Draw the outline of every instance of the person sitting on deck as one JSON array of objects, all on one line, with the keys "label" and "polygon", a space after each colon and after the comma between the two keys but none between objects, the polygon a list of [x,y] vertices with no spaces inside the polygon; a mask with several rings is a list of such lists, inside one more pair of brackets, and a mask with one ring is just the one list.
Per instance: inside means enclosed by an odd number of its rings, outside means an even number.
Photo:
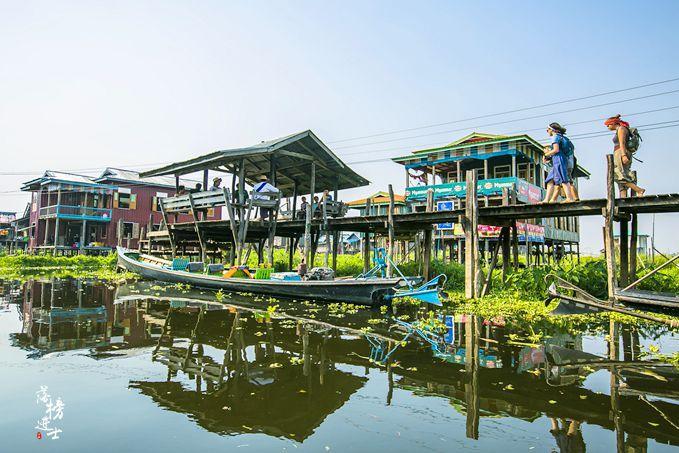
[{"label": "person sitting on deck", "polygon": [[327,201],[326,200],[330,202],[333,201],[333,197],[332,196],[327,189],[323,191],[322,199],[320,200],[325,201]]},{"label": "person sitting on deck", "polygon": [[177,194],[178,196],[185,195],[188,193],[185,187],[186,186],[181,185],[178,187]]},{"label": "person sitting on deck", "polygon": [[197,193],[202,191],[202,185],[201,183],[198,183],[194,186],[196,187],[189,192],[193,193]]},{"label": "person sitting on deck", "polygon": [[[259,179],[260,182],[254,186],[254,191],[253,200],[269,200],[269,197],[259,194],[268,193],[276,193],[280,191],[278,189],[268,182],[268,179],[266,175],[262,175]],[[268,219],[271,213],[269,208],[260,207],[260,219],[263,221]]]},{"label": "person sitting on deck", "polygon": [[319,205],[319,201],[320,201],[318,196],[314,196],[313,198],[312,211],[312,217],[316,218],[320,218],[322,217],[322,213],[321,208]]},{"label": "person sitting on deck", "polygon": [[221,185],[222,179],[219,177],[214,177],[213,180],[213,184],[211,188],[210,187],[210,191],[221,191],[222,189]]}]

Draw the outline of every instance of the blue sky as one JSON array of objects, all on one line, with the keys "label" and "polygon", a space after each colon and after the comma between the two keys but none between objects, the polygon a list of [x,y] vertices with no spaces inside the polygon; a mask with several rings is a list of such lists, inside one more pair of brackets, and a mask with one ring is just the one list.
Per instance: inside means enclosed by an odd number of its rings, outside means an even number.
[{"label": "blue sky", "polygon": [[[567,124],[608,116],[679,106],[679,93],[494,126],[485,125],[679,89],[678,82],[509,115],[369,139],[339,142],[348,138],[462,119],[679,77],[676,24],[678,2],[559,3],[531,2],[228,2],[222,1],[0,2],[0,147],[4,159],[0,174],[0,210],[22,210],[28,197],[16,192],[20,183],[48,168],[94,173],[104,165],[143,168],[225,148],[246,145],[310,128],[347,162],[393,157],[426,146],[450,142],[471,131],[507,133],[543,128],[550,120]],[[677,192],[677,127],[646,132],[639,156],[645,163],[637,165],[641,184],[651,193]],[[591,179],[581,183],[583,197],[603,196],[604,154],[611,151],[610,136],[574,141],[580,162],[593,173]],[[403,168],[386,160],[354,166],[357,171],[372,181],[372,186],[346,193],[344,199],[385,189],[389,182],[401,191],[404,184]],[[679,216],[661,215],[656,218],[657,244],[663,250],[678,251],[674,233]],[[583,219],[583,250],[595,252],[601,248],[601,218]],[[629,117],[637,125],[679,120],[679,108]],[[600,122],[573,125],[570,134],[604,131]],[[641,232],[650,232],[650,216],[641,218]],[[538,140],[545,139],[543,129],[529,133]],[[409,139],[405,136],[450,132]]]}]

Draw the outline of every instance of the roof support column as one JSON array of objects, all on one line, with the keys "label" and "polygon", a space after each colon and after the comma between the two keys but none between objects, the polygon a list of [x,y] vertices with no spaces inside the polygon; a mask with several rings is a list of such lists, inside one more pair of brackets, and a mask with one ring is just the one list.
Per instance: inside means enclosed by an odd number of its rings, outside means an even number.
[{"label": "roof support column", "polygon": [[315,179],[316,168],[315,161],[311,161],[310,184],[310,194],[309,203],[307,206],[304,239],[304,255],[307,265],[310,269],[314,266],[311,262],[311,230],[312,212],[314,209],[313,199],[315,191]]}]

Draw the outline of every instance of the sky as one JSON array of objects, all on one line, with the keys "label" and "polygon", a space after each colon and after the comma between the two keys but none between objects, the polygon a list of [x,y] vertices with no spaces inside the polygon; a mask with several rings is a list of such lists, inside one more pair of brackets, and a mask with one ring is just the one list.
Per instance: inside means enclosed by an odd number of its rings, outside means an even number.
[{"label": "sky", "polygon": [[[640,184],[651,193],[678,193],[676,145],[679,121],[679,80],[568,103],[475,120],[461,120],[679,78],[678,37],[676,30],[679,2],[568,2],[564,3],[484,1],[413,2],[345,1],[199,1],[0,1],[0,210],[23,211],[29,195],[18,191],[20,184],[50,169],[95,175],[108,165],[141,170],[221,149],[238,147],[310,129],[357,172],[370,180],[372,185],[340,194],[345,201],[386,189],[390,182],[399,193],[405,186],[404,168],[387,159],[419,149],[449,143],[473,131],[492,133],[527,132],[537,140],[546,140],[545,125],[554,120],[567,126],[569,135],[606,131],[600,121],[573,124],[621,113],[639,127],[661,128],[645,131],[636,166]],[[590,180],[581,181],[581,198],[604,197],[605,154],[612,152],[611,135],[573,139],[580,164],[592,173]],[[656,246],[662,251],[679,252],[675,232],[679,216],[663,214],[655,218]],[[582,252],[597,253],[602,247],[602,217],[582,218]],[[652,215],[640,217],[640,233],[652,233]],[[355,138],[415,128],[419,129],[359,139]]]}]

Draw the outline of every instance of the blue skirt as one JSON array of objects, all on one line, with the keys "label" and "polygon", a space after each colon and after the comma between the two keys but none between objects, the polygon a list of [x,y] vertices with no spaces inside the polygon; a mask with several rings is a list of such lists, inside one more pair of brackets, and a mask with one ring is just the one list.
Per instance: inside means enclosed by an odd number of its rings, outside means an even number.
[{"label": "blue skirt", "polygon": [[570,182],[567,160],[562,153],[556,153],[552,158],[552,166],[545,181],[546,183],[551,182],[555,185],[559,185]]}]

